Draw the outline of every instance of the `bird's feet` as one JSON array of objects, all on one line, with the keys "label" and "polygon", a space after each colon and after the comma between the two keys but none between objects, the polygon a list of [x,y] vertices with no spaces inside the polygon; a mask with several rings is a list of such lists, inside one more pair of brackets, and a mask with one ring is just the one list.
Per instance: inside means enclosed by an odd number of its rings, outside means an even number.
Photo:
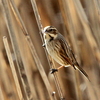
[{"label": "bird's feet", "polygon": [[50,69],[51,72],[50,73],[52,74],[58,71],[58,69]]},{"label": "bird's feet", "polygon": [[45,47],[45,43],[41,46]]}]

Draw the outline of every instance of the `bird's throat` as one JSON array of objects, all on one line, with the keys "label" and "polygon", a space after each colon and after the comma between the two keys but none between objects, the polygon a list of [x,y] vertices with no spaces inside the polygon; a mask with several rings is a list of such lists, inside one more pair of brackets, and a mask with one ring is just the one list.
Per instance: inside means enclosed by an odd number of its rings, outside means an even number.
[{"label": "bird's throat", "polygon": [[50,38],[49,42],[52,42],[50,41],[54,40],[54,36],[53,38],[50,34],[49,36]]}]

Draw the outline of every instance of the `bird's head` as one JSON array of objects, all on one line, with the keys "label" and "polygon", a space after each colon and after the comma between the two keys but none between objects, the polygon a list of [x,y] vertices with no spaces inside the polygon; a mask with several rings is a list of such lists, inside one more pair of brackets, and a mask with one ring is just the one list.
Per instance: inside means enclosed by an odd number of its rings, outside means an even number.
[{"label": "bird's head", "polygon": [[58,30],[53,26],[46,26],[43,30],[44,38],[49,41],[53,40],[57,37],[58,33]]}]

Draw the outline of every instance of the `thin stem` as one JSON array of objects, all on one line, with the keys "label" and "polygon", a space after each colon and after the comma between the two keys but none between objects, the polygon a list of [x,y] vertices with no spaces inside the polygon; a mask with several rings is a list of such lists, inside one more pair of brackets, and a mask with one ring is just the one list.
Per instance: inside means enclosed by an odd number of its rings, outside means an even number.
[{"label": "thin stem", "polygon": [[[41,21],[41,20],[37,7],[35,0],[31,0],[32,5],[35,16],[38,26],[38,27],[40,31],[40,33],[42,32],[43,27]],[[59,81],[55,72],[54,77],[55,79],[54,80],[59,94],[60,98],[63,98],[63,94],[61,89]],[[48,57],[46,49],[45,50],[45,51],[49,65],[50,66],[49,58]],[[40,34],[40,35],[43,43],[43,39],[42,35]],[[54,68],[54,65],[53,66]]]},{"label": "thin stem", "polygon": [[4,96],[2,91],[1,84],[0,86],[0,100],[4,100]]},{"label": "thin stem", "polygon": [[[87,19],[86,15],[83,9],[82,8],[82,7],[79,1],[77,0],[76,1],[75,3],[74,1],[75,5],[79,18],[80,19],[85,31],[84,33],[88,41],[90,46],[91,46],[91,49],[95,57],[95,59],[96,57],[98,61],[100,62],[100,51],[94,38],[92,34],[92,32],[90,28],[89,27],[89,23]],[[91,43],[91,41],[92,41],[92,42]],[[99,64],[100,64],[100,63],[99,63]]]},{"label": "thin stem", "polygon": [[[57,90],[61,100],[65,99],[64,98],[62,90],[60,84],[58,77],[59,76],[55,73],[52,75],[54,75],[55,83]],[[53,59],[52,60],[53,64],[53,68],[55,68],[55,65]]]},{"label": "thin stem", "polygon": [[30,37],[26,28],[21,17],[20,16],[20,15],[14,3],[15,2],[11,2],[11,7],[17,20],[18,24],[19,24],[21,29],[22,29],[24,35],[25,35],[28,45],[29,46],[34,59],[36,63],[38,69],[44,82],[49,94],[50,99],[52,100],[56,100],[56,97],[54,97],[56,96],[52,97],[52,89],[49,81],[47,77],[43,67],[36,52],[35,48]]},{"label": "thin stem", "polygon": [[4,35],[3,40],[3,41],[5,48],[8,58],[10,65],[13,76],[17,90],[18,95],[20,100],[23,100],[22,92],[21,91],[20,86],[17,75],[15,67],[13,61],[11,53],[8,42],[6,35],[5,37]]},{"label": "thin stem", "polygon": [[31,93],[27,78],[25,71],[25,69],[21,58],[19,49],[16,38],[14,30],[12,21],[11,17],[11,13],[10,12],[8,0],[2,0],[2,4],[4,9],[5,18],[7,27],[9,32],[9,34],[13,48],[16,59],[17,65],[16,70],[17,68],[17,71],[18,75],[17,73],[18,77],[19,81],[20,81],[21,89],[23,92],[22,91],[24,99],[27,100],[31,100],[29,99],[33,100],[32,99],[31,95],[32,97]]},{"label": "thin stem", "polygon": [[40,33],[43,29],[43,27],[41,22],[41,18],[39,14],[35,0],[31,0],[31,3],[34,11],[35,17],[38,25],[39,31],[40,29]]}]

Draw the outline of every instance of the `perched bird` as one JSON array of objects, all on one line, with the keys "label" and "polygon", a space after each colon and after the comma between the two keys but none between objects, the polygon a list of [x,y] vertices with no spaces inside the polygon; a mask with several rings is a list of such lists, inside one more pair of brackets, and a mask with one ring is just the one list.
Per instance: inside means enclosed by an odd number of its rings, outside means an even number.
[{"label": "perched bird", "polygon": [[52,69],[52,73],[54,73],[54,72],[59,70],[60,68],[65,67],[74,66],[72,67],[76,70],[77,68],[81,73],[87,77],[87,79],[89,79],[88,76],[85,71],[81,68],[76,60],[76,59],[70,47],[65,39],[54,26],[47,26],[43,29],[44,41],[45,43],[43,44],[44,48],[45,46],[48,53],[55,61],[61,65],[61,66],[56,69]]}]

